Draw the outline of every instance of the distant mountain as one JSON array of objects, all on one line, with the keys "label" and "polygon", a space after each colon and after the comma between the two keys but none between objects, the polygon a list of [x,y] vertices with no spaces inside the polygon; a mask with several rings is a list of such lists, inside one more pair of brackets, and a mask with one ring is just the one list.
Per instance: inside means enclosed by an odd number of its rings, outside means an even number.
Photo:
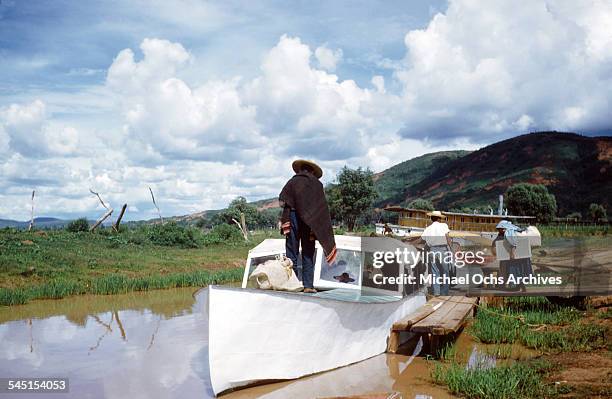
[{"label": "distant mountain", "polygon": [[15,228],[22,227],[20,226],[24,223],[13,220],[5,219],[0,219],[0,228],[10,227]]},{"label": "distant mountain", "polygon": [[[448,209],[496,207],[498,195],[504,193],[511,185],[522,182],[544,184],[556,197],[560,216],[573,211],[586,211],[590,203],[601,203],[609,209],[612,193],[612,137],[587,137],[572,133],[540,132],[519,136],[490,145],[476,151],[462,155],[455,152],[455,159],[439,158],[441,153],[427,155],[443,161],[434,161],[425,173],[418,173],[416,178],[398,176],[396,167],[415,161],[423,165],[425,155],[397,165],[381,173],[376,182],[381,198],[378,205],[392,203],[406,203],[416,198],[424,198],[432,200],[438,209]],[[380,187],[380,181],[388,181]]]},{"label": "distant mountain", "polygon": [[[38,228],[60,228],[65,226],[71,221],[50,217],[35,217],[34,220],[34,225]],[[28,228],[30,221],[18,221],[7,219],[0,219],[0,228],[10,227],[15,228]]]}]

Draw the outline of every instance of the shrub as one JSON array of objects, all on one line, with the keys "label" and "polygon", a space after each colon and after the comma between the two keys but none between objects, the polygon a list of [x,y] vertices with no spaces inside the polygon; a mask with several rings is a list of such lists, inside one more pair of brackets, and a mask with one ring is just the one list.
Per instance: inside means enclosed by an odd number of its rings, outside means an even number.
[{"label": "shrub", "polygon": [[196,236],[198,233],[197,229],[177,225],[175,222],[171,221],[164,224],[157,224],[151,227],[148,232],[148,237],[151,243],[164,246],[180,246],[190,248],[195,248],[201,245],[200,244]]},{"label": "shrub", "polygon": [[209,245],[214,244],[238,242],[242,241],[244,239],[238,228],[228,224],[224,223],[216,226],[208,233],[204,237],[204,244]]},{"label": "shrub", "polygon": [[148,229],[143,226],[138,226],[140,227],[130,230],[125,233],[128,237],[128,242],[135,245],[143,245],[149,243],[148,233]]},{"label": "shrub", "polygon": [[67,230],[71,232],[85,232],[89,230],[89,223],[86,218],[80,218],[70,222],[67,227]]}]

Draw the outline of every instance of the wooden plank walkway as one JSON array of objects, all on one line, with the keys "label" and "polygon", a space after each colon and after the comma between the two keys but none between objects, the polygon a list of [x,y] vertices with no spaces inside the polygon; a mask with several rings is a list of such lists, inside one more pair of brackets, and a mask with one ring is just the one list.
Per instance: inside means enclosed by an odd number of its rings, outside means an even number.
[{"label": "wooden plank walkway", "polygon": [[400,343],[400,333],[408,331],[419,334],[426,335],[430,339],[430,343],[433,347],[437,343],[440,337],[457,332],[464,324],[476,305],[478,298],[471,297],[451,296],[441,296],[431,298],[426,304],[420,307],[417,311],[394,323],[391,329],[388,345],[388,352],[392,353],[396,353]]}]

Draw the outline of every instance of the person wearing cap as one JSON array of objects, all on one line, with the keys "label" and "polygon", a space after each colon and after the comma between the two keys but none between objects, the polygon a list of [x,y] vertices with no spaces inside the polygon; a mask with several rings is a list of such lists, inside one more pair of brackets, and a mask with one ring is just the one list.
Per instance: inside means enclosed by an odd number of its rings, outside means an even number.
[{"label": "person wearing cap", "polygon": [[311,161],[300,159],[293,162],[292,167],[295,174],[284,186],[279,196],[280,205],[283,209],[281,216],[281,229],[286,238],[286,256],[293,261],[294,270],[298,276],[297,268],[300,245],[302,249],[302,281],[305,293],[316,293],[313,285],[314,277],[314,263],[315,239],[319,241],[323,249],[327,263],[333,265],[335,261],[337,252],[330,215],[322,183],[318,180],[322,177],[322,170],[318,165]]},{"label": "person wearing cap", "polygon": [[[496,252],[496,241],[505,241],[510,248],[509,252],[510,256],[510,260],[499,260],[499,275],[504,278],[505,283],[511,274],[516,277],[521,276],[525,277],[531,275],[533,271],[530,258],[516,258],[516,249],[518,245],[518,233],[522,231],[520,227],[507,220],[501,220],[496,227],[498,235],[492,243],[494,255]],[[510,284],[509,289],[526,291],[525,285],[521,283],[515,286]],[[503,283],[500,288],[505,288],[507,284]]]},{"label": "person wearing cap", "polygon": [[448,295],[450,286],[446,281],[439,284],[436,280],[440,277],[450,277],[450,264],[446,262],[447,256],[450,252],[452,247],[452,243],[449,234],[450,230],[447,224],[441,221],[447,217],[439,211],[433,211],[426,214],[431,218],[432,223],[424,230],[421,237],[426,243],[429,251],[430,267],[430,271],[434,278],[434,282],[432,285],[433,295]]}]

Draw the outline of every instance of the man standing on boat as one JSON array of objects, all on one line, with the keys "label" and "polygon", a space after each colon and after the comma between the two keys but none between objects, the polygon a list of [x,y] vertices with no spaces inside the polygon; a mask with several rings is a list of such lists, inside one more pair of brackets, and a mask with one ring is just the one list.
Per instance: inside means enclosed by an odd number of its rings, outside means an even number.
[{"label": "man standing on boat", "polygon": [[433,282],[432,287],[434,295],[448,295],[449,291],[449,283],[445,281],[438,283],[437,279],[442,278],[450,278],[450,264],[446,261],[452,247],[449,234],[450,230],[447,224],[440,220],[447,218],[439,211],[434,211],[426,214],[431,217],[432,223],[422,232],[422,238],[426,241],[429,252],[427,258],[429,261]]},{"label": "man standing on boat", "polygon": [[313,285],[314,275],[314,263],[315,239],[319,241],[324,251],[327,263],[331,265],[335,262],[337,252],[330,215],[322,183],[318,180],[322,177],[322,169],[313,162],[305,160],[295,160],[292,165],[295,174],[284,186],[279,196],[280,204],[283,209],[281,219],[281,226],[282,232],[286,237],[286,255],[293,263],[294,271],[298,274],[297,268],[300,243],[302,250],[302,281],[305,293],[316,293]]}]

